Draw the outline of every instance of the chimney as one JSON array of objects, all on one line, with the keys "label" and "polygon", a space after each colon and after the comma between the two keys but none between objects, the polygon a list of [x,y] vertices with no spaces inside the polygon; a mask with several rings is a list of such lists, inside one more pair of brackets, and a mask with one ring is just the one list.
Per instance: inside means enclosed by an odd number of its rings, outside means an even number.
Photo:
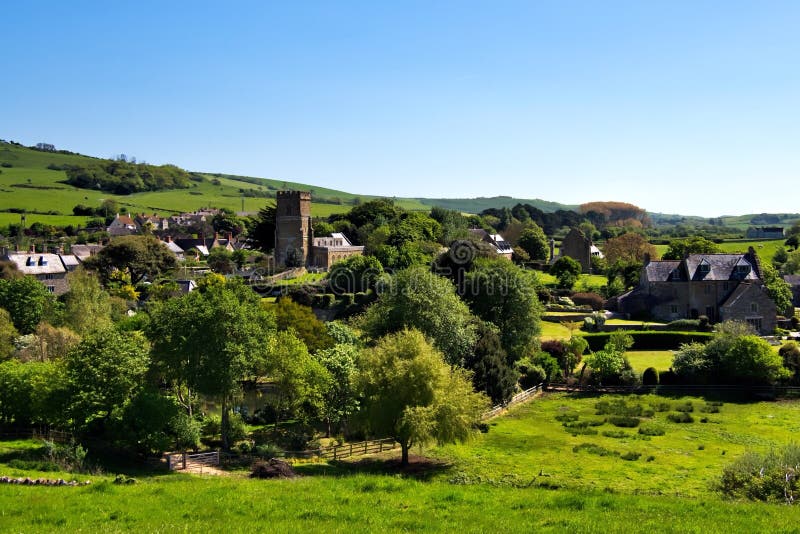
[{"label": "chimney", "polygon": [[550,260],[552,263],[555,259],[555,243],[554,239],[551,238],[549,242],[550,256]]},{"label": "chimney", "polygon": [[232,243],[233,241],[233,235],[231,231],[227,232],[227,237],[228,243]]},{"label": "chimney", "polygon": [[172,240],[171,235],[167,235],[166,238],[166,242],[168,243],[172,243]]},{"label": "chimney", "polygon": [[651,257],[649,253],[644,253],[643,260],[643,266],[647,267],[646,266],[651,262]]},{"label": "chimney", "polygon": [[36,251],[35,244],[32,243],[30,246],[29,252],[31,253],[35,253]]}]

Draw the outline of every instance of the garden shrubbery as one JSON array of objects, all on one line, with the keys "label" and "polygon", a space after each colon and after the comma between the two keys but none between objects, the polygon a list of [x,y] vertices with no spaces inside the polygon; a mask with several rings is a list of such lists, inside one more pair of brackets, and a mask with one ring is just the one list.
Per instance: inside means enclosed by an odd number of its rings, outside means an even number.
[{"label": "garden shrubbery", "polygon": [[762,454],[751,452],[746,453],[737,460],[725,468],[719,482],[718,489],[726,496],[732,498],[743,498],[760,501],[783,502],[787,504],[793,504],[800,495],[800,487],[798,487],[798,477],[800,473],[800,447],[796,444],[790,444],[779,450]]}]

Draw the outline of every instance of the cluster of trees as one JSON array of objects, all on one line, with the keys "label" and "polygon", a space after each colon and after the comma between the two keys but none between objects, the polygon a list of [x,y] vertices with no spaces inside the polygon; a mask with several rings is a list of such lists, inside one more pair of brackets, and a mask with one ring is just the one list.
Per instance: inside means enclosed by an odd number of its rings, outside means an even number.
[{"label": "cluster of trees", "polygon": [[105,192],[116,194],[128,194],[146,191],[156,191],[189,187],[192,175],[186,171],[174,165],[163,165],[159,166],[129,162],[122,159],[115,160],[98,160],[86,165],[74,165],[64,166],[67,177],[66,182],[74,186],[87,189],[99,189]]}]

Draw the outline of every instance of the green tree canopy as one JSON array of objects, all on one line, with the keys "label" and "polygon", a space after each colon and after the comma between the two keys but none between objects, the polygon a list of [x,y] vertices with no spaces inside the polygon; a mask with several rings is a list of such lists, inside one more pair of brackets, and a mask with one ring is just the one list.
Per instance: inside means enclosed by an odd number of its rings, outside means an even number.
[{"label": "green tree canopy", "polygon": [[545,261],[549,259],[549,246],[543,230],[535,223],[529,222],[521,234],[518,241],[518,245],[527,253],[531,260],[540,260]]},{"label": "green tree canopy", "polygon": [[442,352],[449,363],[460,364],[471,351],[477,339],[474,322],[467,306],[457,295],[454,287],[447,279],[440,277],[421,267],[413,267],[400,272],[391,278],[382,292],[377,302],[370,307],[362,318],[361,325],[364,332],[373,339],[377,339],[388,333],[395,332],[408,328],[416,328],[431,339],[434,345]]},{"label": "green tree canopy", "polygon": [[378,279],[383,275],[384,271],[380,261],[373,256],[354,255],[333,264],[328,275],[329,284],[334,293],[349,293],[364,292],[374,287]]},{"label": "green tree canopy", "polygon": [[681,260],[689,254],[708,254],[720,252],[720,248],[713,242],[701,236],[694,236],[686,238],[680,239],[675,239],[671,241],[667,250],[662,257],[663,260]]},{"label": "green tree canopy", "polygon": [[64,317],[66,325],[79,334],[83,335],[95,329],[103,329],[111,324],[111,305],[110,296],[104,291],[96,277],[81,268],[68,275],[70,290],[64,297],[65,311]]},{"label": "green tree canopy", "polygon": [[471,309],[478,317],[497,326],[503,347],[508,355],[509,364],[536,351],[538,339],[541,331],[540,320],[542,309],[536,294],[536,282],[533,276],[504,259],[481,259],[476,261],[472,271],[468,272],[463,290],[464,297],[469,303]]},{"label": "green tree canopy", "polygon": [[0,307],[8,311],[16,329],[22,334],[29,334],[33,332],[38,324],[46,315],[48,311],[53,305],[53,297],[39,281],[29,275],[14,279],[0,279]]},{"label": "green tree canopy", "polygon": [[108,245],[84,262],[84,266],[88,269],[98,271],[105,284],[110,280],[114,271],[124,271],[129,273],[132,285],[136,285],[146,277],[153,280],[161,274],[174,269],[176,265],[175,257],[164,244],[152,236],[129,235],[116,238]]},{"label": "green tree canopy", "polygon": [[549,272],[557,278],[559,288],[571,289],[577,281],[582,271],[581,265],[575,260],[568,256],[562,256],[552,264]]},{"label": "green tree canopy", "polygon": [[289,297],[281,297],[279,301],[271,308],[275,315],[276,326],[280,330],[292,330],[298,338],[302,340],[311,353],[331,347],[334,343],[325,326],[314,314],[311,308],[294,302]]},{"label": "green tree canopy", "polygon": [[421,332],[413,330],[404,330],[379,340],[376,346],[362,353],[358,383],[363,394],[363,417],[368,431],[375,436],[391,436],[401,444],[402,463],[407,465],[409,448],[415,443],[422,444],[433,440],[444,443],[467,440],[489,403],[486,397],[473,391],[469,375],[465,370],[449,366],[444,360],[441,353],[428,343]]}]

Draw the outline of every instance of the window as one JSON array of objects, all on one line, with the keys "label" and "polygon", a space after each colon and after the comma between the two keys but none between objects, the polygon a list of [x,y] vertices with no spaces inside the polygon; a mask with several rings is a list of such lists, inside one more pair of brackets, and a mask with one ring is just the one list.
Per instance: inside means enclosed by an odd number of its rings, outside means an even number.
[{"label": "window", "polygon": [[706,274],[710,272],[710,264],[704,261],[700,264],[698,269],[700,273]]},{"label": "window", "polygon": [[46,286],[47,290],[51,293],[54,293],[55,291],[55,287],[53,286]]},{"label": "window", "polygon": [[758,303],[754,302],[752,302],[750,306],[750,309],[751,313],[758,313],[759,309]]},{"label": "window", "polygon": [[747,323],[751,326],[758,332],[760,332],[762,328],[762,321],[759,317],[755,319],[747,319]]},{"label": "window", "polygon": [[676,305],[671,305],[670,309],[670,313],[674,315],[677,315],[678,313],[678,306]]}]

